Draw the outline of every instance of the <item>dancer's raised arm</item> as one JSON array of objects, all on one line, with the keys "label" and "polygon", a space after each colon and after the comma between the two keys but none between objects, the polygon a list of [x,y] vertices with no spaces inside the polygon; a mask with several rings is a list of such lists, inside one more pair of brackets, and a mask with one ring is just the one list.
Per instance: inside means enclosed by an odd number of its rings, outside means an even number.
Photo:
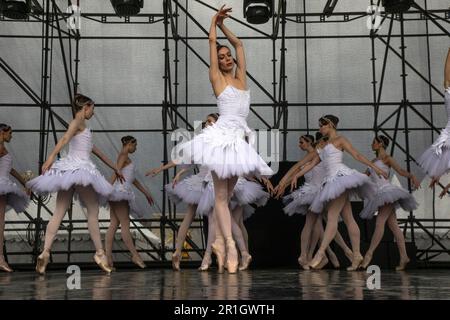
[{"label": "dancer's raised arm", "polygon": [[416,177],[411,173],[407,171],[400,167],[398,163],[392,157],[388,156],[387,161],[386,159],[387,164],[395,170],[398,174],[411,180],[412,183],[415,188],[416,189],[420,188],[420,183]]},{"label": "dancer's raised arm", "polygon": [[387,179],[388,178],[388,174],[382,170],[380,168],[370,161],[357,150],[352,145],[349,140],[342,136],[340,138],[340,143],[343,149],[349,153],[354,159],[366,165],[367,166],[372,168],[377,174],[386,178]]},{"label": "dancer's raised arm", "polygon": [[95,146],[93,146],[92,153],[95,155],[103,162],[114,171],[117,178],[122,182],[124,181],[124,178],[120,172],[120,170],[108,157]]}]

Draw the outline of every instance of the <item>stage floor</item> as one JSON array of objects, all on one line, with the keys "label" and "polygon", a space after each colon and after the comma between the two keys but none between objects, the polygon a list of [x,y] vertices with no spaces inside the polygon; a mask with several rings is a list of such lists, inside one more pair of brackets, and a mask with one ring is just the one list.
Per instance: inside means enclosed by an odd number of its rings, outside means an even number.
[{"label": "stage floor", "polygon": [[289,269],[262,269],[245,271],[234,275],[218,274],[213,270],[209,272],[199,272],[195,269],[185,269],[180,272],[174,272],[168,269],[150,269],[142,270],[121,269],[108,276],[96,270],[81,270],[81,289],[67,289],[68,274],[63,271],[51,271],[44,277],[31,272],[0,273],[0,299],[17,299],[21,300],[36,299],[117,299],[123,300],[132,299],[163,299],[167,300],[178,299],[195,299],[199,300],[228,299],[360,299],[450,299],[450,269],[419,269],[403,272],[381,270],[380,289],[370,290],[366,286],[369,274],[364,271],[353,272],[329,270],[315,271],[305,271]]}]

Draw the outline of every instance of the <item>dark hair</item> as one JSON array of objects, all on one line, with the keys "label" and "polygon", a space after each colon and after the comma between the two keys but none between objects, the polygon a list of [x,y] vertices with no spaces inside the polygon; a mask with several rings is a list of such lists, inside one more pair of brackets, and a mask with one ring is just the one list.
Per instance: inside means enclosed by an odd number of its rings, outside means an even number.
[{"label": "dark hair", "polygon": [[121,138],[121,141],[124,146],[128,144],[129,143],[134,143],[138,140],[132,136],[128,135],[129,136],[125,136]]},{"label": "dark hair", "polygon": [[8,125],[3,123],[0,123],[0,131],[4,132],[8,132],[9,131],[12,129],[11,126]]},{"label": "dark hair", "polygon": [[203,130],[206,126],[206,121],[202,121],[202,126],[201,126]]},{"label": "dark hair", "polygon": [[325,136],[324,137],[322,133],[318,132],[316,132],[315,137],[316,140],[314,144],[312,145],[315,147],[322,141],[327,141],[328,139],[329,138]]},{"label": "dark hair", "polygon": [[383,147],[386,148],[388,147],[390,142],[388,138],[386,136],[382,135],[379,135],[375,137],[375,140],[380,143],[382,143]]},{"label": "dark hair", "polygon": [[211,113],[210,115],[209,113],[207,117],[211,117],[215,119],[215,121],[217,121],[219,117],[219,113]]},{"label": "dark hair", "polygon": [[220,49],[224,48],[224,47],[231,51],[229,47],[225,45],[223,45],[217,44],[216,47],[217,53],[218,53]]},{"label": "dark hair", "polygon": [[313,144],[315,139],[314,140],[314,136],[308,134],[300,136],[300,138],[305,140],[309,142],[311,144]]},{"label": "dark hair", "polygon": [[94,101],[88,97],[84,95],[80,94],[76,94],[72,103],[72,106],[74,113],[77,113],[82,110],[83,107],[87,104],[94,104]]},{"label": "dark hair", "polygon": [[319,123],[323,125],[326,125],[331,124],[336,129],[339,122],[339,118],[333,115],[325,115],[319,119]]}]

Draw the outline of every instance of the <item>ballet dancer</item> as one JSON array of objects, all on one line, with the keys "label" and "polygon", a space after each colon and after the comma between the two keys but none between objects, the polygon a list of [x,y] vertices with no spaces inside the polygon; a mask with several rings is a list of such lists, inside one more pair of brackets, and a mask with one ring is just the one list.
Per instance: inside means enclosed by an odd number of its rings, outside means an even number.
[{"label": "ballet dancer", "polygon": [[[175,250],[172,256],[172,266],[174,271],[179,271],[183,244],[186,238],[188,230],[194,219],[197,211],[197,206],[203,193],[203,186],[205,178],[209,173],[209,169],[205,166],[201,166],[198,173],[180,181],[182,175],[187,172],[190,166],[184,165],[174,178],[172,183],[166,185],[165,188],[169,198],[175,205],[183,202],[187,204],[187,211],[178,230],[175,246]],[[155,176],[164,170],[167,170],[176,166],[175,160],[170,162],[157,168],[152,169],[147,172],[145,176]],[[211,126],[219,118],[219,114],[215,113],[211,113],[207,117],[204,123],[205,127]],[[206,250],[203,258],[204,262],[211,261],[210,251]],[[208,230],[212,230],[214,228],[213,219],[208,219]],[[202,261],[202,264],[199,269],[205,268]]]},{"label": "ballet dancer", "polygon": [[435,141],[418,159],[419,164],[432,179],[430,186],[431,187],[438,183],[441,176],[450,171],[450,50],[449,48],[447,55],[444,71],[445,107],[446,108],[448,121],[446,127],[441,132],[439,136]]},{"label": "ballet dancer", "polygon": [[12,166],[12,157],[6,148],[5,144],[10,142],[12,138],[12,130],[11,126],[1,123],[0,126],[0,271],[13,272],[13,270],[6,261],[3,253],[4,243],[5,217],[5,212],[11,208],[18,213],[24,212],[29,203],[29,191],[25,192],[17,186],[17,184],[10,179],[10,174],[25,187],[26,182],[22,177]]},{"label": "ballet dancer", "polygon": [[[301,214],[306,216],[305,224],[301,233],[301,254],[297,261],[304,270],[310,270],[309,264],[318,241],[323,237],[323,228],[321,215],[312,212],[308,209],[317,195],[322,181],[325,175],[325,170],[322,163],[320,163],[307,172],[300,170],[304,167],[313,159],[317,156],[317,148],[323,148],[324,139],[318,131],[316,142],[313,135],[304,135],[299,138],[299,148],[307,152],[306,156],[295,164],[280,181],[279,185],[275,189],[275,198],[280,198],[287,186],[291,183],[291,193],[283,198],[285,206],[283,209],[287,215]],[[347,256],[352,256],[352,250],[346,245],[339,232],[337,232],[335,240],[342,248]],[[327,252],[331,262],[336,269],[340,267],[339,261],[329,246]],[[292,191],[297,188],[297,180],[303,176],[305,177],[305,183],[293,193]],[[324,258],[318,269],[322,268],[328,263],[328,259]]]},{"label": "ballet dancer", "polygon": [[[75,115],[64,135],[59,141],[43,165],[41,175],[27,182],[27,187],[37,194],[42,195],[52,193],[57,193],[56,206],[55,211],[46,228],[44,248],[37,260],[36,271],[40,274],[45,274],[46,268],[49,261],[52,244],[62,221],[74,195],[80,196],[81,204],[87,208],[88,229],[96,250],[94,260],[100,268],[106,272],[111,272],[101,240],[98,218],[99,210],[99,198],[107,199],[113,190],[111,185],[98,170],[90,157],[91,152],[94,154],[115,172],[120,181],[124,180],[116,165],[105,156],[92,142],[92,133],[85,122],[94,116],[94,101],[84,95],[76,94],[72,105]],[[67,156],[56,161],[57,154],[69,143],[69,151]]]},{"label": "ballet dancer", "polygon": [[[403,233],[399,227],[396,216],[396,209],[400,207],[406,211],[412,211],[417,209],[418,204],[412,195],[406,190],[392,184],[386,179],[375,174],[372,168],[368,168],[367,173],[377,186],[377,191],[374,198],[366,201],[363,209],[359,216],[364,219],[370,219],[374,217],[375,212],[379,212],[376,218],[376,227],[372,236],[370,246],[364,257],[361,267],[366,268],[371,262],[373,254],[383,237],[385,224],[387,223],[393,234],[399,250],[400,258],[400,262],[396,270],[404,270],[409,260],[406,250],[405,240]],[[409,179],[416,189],[420,187],[420,183],[414,175],[402,169],[392,157],[387,154],[386,149],[389,144],[389,140],[386,136],[380,135],[375,137],[372,143],[372,150],[376,152],[376,158],[371,161],[384,171],[389,174],[391,167],[400,175]]]},{"label": "ballet dancer", "polygon": [[[238,268],[238,253],[232,236],[231,215],[228,207],[236,183],[239,176],[251,175],[262,176],[272,176],[273,172],[256,151],[245,139],[245,135],[250,136],[252,133],[246,122],[250,105],[250,93],[247,88],[246,75],[246,64],[243,43],[225,26],[224,22],[232,8],[222,8],[212,18],[209,36],[210,60],[209,76],[212,87],[217,99],[220,116],[217,122],[189,141],[179,146],[185,161],[206,165],[211,172],[214,186],[215,200],[214,212],[218,227],[216,229],[216,239],[212,247],[213,251],[217,257],[219,271],[226,262],[228,273],[236,273]],[[217,26],[221,29],[236,51],[236,70],[230,48],[224,46],[217,46],[217,39],[216,30]]]},{"label": "ballet dancer", "polygon": [[345,137],[338,135],[337,131],[338,117],[331,115],[327,115],[319,119],[320,132],[328,139],[327,143],[317,156],[303,169],[307,172],[320,162],[323,162],[326,173],[318,194],[314,199],[310,207],[311,212],[322,213],[325,209],[327,213],[327,222],[323,238],[319,248],[310,264],[313,270],[320,266],[322,261],[325,257],[325,251],[336,234],[339,216],[342,216],[348,230],[351,242],[351,248],[353,253],[352,264],[347,270],[352,271],[358,269],[363,259],[360,250],[360,231],[353,217],[349,196],[355,193],[361,198],[369,198],[373,197],[376,191],[376,187],[369,177],[353,169],[348,168],[342,161],[344,151],[348,152],[354,159],[372,168],[376,174],[387,176],[383,171],[358,152]]},{"label": "ballet dancer", "polygon": [[134,217],[139,218],[144,215],[137,206],[133,189],[133,185],[144,194],[149,204],[153,205],[154,201],[150,193],[135,177],[135,167],[129,156],[137,150],[137,140],[131,136],[125,136],[121,138],[122,148],[117,160],[117,168],[121,171],[125,181],[122,183],[118,181],[116,175],[112,176],[113,191],[109,197],[110,215],[111,219],[109,227],[106,233],[105,242],[105,248],[109,266],[113,269],[112,248],[115,234],[119,226],[121,226],[121,231],[122,239],[132,255],[131,261],[142,269],[146,266],[135,247],[130,231],[130,214]]}]

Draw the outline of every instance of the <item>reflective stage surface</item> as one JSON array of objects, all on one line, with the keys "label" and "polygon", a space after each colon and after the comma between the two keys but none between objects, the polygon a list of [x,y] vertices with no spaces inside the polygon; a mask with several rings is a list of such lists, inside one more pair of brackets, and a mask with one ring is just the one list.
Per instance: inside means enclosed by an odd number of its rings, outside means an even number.
[{"label": "reflective stage surface", "polygon": [[174,272],[168,269],[150,269],[142,270],[120,269],[109,276],[97,270],[82,270],[80,280],[81,289],[68,289],[68,284],[73,286],[77,282],[63,271],[51,271],[44,277],[31,272],[0,273],[0,299],[160,299],[271,299],[430,299],[450,299],[450,270],[432,269],[417,269],[404,272],[397,272],[390,270],[382,270],[379,279],[380,289],[370,290],[366,283],[374,284],[377,279],[368,278],[373,275],[363,271],[353,272],[329,270],[315,271],[307,271],[284,269],[262,269],[245,271],[234,275],[218,274],[213,270],[209,272],[200,272],[195,269],[185,269],[180,272]]}]

